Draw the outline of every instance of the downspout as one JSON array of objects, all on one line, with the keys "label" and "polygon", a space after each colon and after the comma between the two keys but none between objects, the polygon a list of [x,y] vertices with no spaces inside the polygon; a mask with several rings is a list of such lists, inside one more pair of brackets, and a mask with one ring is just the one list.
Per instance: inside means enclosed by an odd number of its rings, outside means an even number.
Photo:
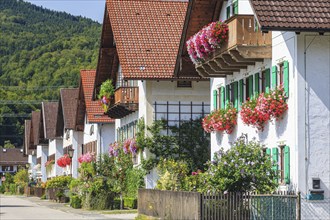
[{"label": "downspout", "polygon": [[[307,123],[309,109],[307,103],[308,93],[307,88],[308,90],[307,75],[307,69],[306,71],[307,65],[307,51],[310,46],[313,42],[317,36],[318,35],[315,35],[311,42],[308,45],[305,49],[304,52],[304,75],[305,85],[304,90],[305,110],[305,141],[304,139],[305,145],[305,191],[307,195],[308,189],[308,171],[309,165],[308,167],[309,159],[309,133],[308,129],[309,121]],[[304,37],[305,47],[306,45],[306,36],[304,36]]]}]

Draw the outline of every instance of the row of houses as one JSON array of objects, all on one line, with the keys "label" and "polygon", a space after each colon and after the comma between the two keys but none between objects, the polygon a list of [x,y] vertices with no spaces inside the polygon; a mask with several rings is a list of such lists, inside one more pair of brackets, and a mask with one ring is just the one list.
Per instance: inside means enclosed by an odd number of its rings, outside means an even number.
[{"label": "row of houses", "polygon": [[[311,1],[211,0],[169,0],[163,1],[149,0],[106,0],[97,70],[81,70],[79,89],[62,89],[59,103],[43,103],[41,111],[32,112],[32,119],[26,121],[25,134],[25,149],[32,167],[40,163],[42,181],[57,175],[70,174],[77,178],[78,158],[82,153],[90,151],[98,155],[106,152],[110,143],[134,137],[138,120],[142,118],[147,126],[155,120],[164,119],[170,124],[178,124],[182,121],[206,116],[209,112],[224,108],[231,101],[240,113],[244,102],[256,98],[258,94],[272,90],[283,84],[288,109],[278,120],[264,123],[264,128],[257,131],[243,122],[239,112],[234,130],[228,134],[214,131],[211,135],[211,155],[222,147],[226,149],[230,148],[236,139],[243,134],[247,140],[255,139],[264,145],[266,152],[272,155],[272,160],[277,163],[276,169],[280,170],[280,190],[295,190],[302,192],[303,202],[303,218],[322,218],[329,216],[330,182],[330,53],[330,3],[326,0]],[[187,50],[186,42],[206,25],[221,20],[228,24],[228,40],[208,56],[193,63]],[[105,113],[96,98],[102,83],[108,79],[112,80],[116,92]],[[52,158],[55,160],[70,150],[74,150],[71,170],[62,169],[55,164],[49,173],[43,165]],[[154,171],[146,176],[146,188],[154,188],[158,176]],[[148,150],[141,153],[144,158],[150,157]],[[310,202],[315,199],[324,199],[320,202]]]}]

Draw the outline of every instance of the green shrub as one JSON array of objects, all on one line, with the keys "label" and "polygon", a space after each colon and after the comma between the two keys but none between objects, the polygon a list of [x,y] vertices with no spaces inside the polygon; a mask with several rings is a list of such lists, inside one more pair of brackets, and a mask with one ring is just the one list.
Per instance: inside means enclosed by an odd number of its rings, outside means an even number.
[{"label": "green shrub", "polygon": [[72,177],[68,176],[59,176],[57,177],[56,177],[52,179],[47,181],[46,184],[46,189],[55,188],[61,189],[68,188],[70,183],[72,179]]},{"label": "green shrub", "polygon": [[4,185],[0,185],[0,194],[3,194],[5,192],[5,188]]},{"label": "green shrub", "polygon": [[125,196],[135,198],[137,198],[138,189],[143,187],[144,185],[144,177],[146,173],[145,172],[143,169],[135,168],[131,168],[133,169],[129,169],[126,171],[125,186],[125,193],[124,191]]},{"label": "green shrub", "polygon": [[20,170],[14,175],[13,179],[15,184],[20,187],[23,188],[28,185],[29,180],[28,171],[26,169],[22,169]]},{"label": "green shrub", "polygon": [[137,199],[135,198],[124,197],[124,206],[125,208],[136,209],[137,207]]},{"label": "green shrub", "polygon": [[9,186],[9,192],[12,194],[16,194],[17,186],[15,183],[11,183]]},{"label": "green shrub", "polygon": [[40,199],[45,200],[46,198],[46,194],[43,194],[40,198]]},{"label": "green shrub", "polygon": [[119,198],[114,198],[112,202],[110,203],[112,203],[111,208],[112,209],[120,209],[121,199]]},{"label": "green shrub", "polygon": [[73,208],[78,209],[82,207],[82,201],[80,197],[76,195],[74,195],[70,197],[70,206]]}]

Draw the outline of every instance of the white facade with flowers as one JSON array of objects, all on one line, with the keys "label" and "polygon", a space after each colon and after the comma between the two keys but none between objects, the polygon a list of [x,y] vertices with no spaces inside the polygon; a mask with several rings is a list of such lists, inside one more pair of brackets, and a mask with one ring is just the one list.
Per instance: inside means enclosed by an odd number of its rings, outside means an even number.
[{"label": "white facade with flowers", "polygon": [[[254,139],[262,144],[265,148],[265,153],[269,153],[279,172],[279,190],[292,190],[301,192],[302,200],[302,219],[324,219],[330,217],[329,205],[330,197],[330,100],[330,33],[321,34],[312,32],[297,33],[293,32],[273,31],[271,35],[271,58],[266,58],[223,77],[211,77],[211,110],[223,109],[229,101],[238,109],[237,123],[231,133],[215,131],[211,133],[211,149],[212,155],[221,148],[229,149],[241,134],[248,140]],[[288,108],[278,120],[269,120],[264,123],[264,128],[259,130],[254,127],[244,124],[240,112],[244,103],[249,99],[254,99],[260,94],[273,89],[280,84],[284,86],[285,98]],[[244,1],[235,1],[224,3],[220,16],[221,20],[230,19],[232,15],[246,14],[253,14],[251,6]],[[244,9],[230,10],[236,7],[235,3],[244,5]],[[256,22],[250,26],[257,28]],[[315,199],[319,201],[310,201]]]}]

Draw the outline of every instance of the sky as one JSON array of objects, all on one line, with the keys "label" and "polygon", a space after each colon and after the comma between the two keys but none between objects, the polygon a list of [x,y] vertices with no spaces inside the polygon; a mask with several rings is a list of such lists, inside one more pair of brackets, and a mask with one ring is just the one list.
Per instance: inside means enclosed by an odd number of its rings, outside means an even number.
[{"label": "sky", "polygon": [[58,11],[63,11],[69,13],[73,15],[78,15],[89,18],[100,23],[104,22],[103,21],[104,12],[105,4],[105,0],[23,0],[39,6],[43,6],[45,8]]}]

